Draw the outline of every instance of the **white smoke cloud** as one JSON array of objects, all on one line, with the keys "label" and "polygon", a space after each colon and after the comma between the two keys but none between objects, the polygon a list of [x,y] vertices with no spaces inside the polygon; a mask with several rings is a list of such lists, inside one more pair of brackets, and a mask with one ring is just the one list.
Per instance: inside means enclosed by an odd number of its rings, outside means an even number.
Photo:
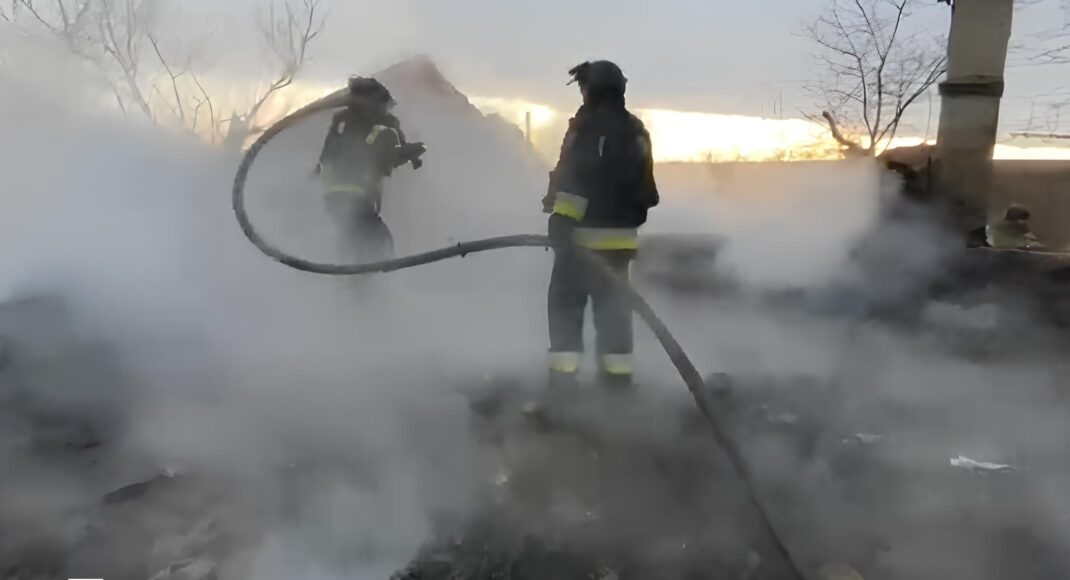
[{"label": "white smoke cloud", "polygon": [[[205,487],[228,497],[221,510],[263,535],[231,577],[383,577],[407,562],[443,515],[465,515],[482,503],[498,460],[472,438],[463,390],[503,374],[533,386],[541,381],[549,254],[535,249],[480,255],[386,276],[344,281],[295,273],[260,256],[242,237],[229,212],[229,186],[237,156],[98,114],[43,74],[36,47],[6,36],[0,95],[5,131],[0,136],[0,273],[0,297],[59,294],[69,302],[79,336],[105,340],[117,347],[124,383],[95,402],[112,408],[118,434],[97,453],[102,466],[85,486],[68,483],[80,464],[52,471],[20,469],[0,486],[0,523],[30,530],[70,527],[69,512],[94,503],[102,493],[166,468],[206,479]],[[1062,420],[1056,342],[1017,296],[978,293],[941,301],[923,296],[902,316],[923,321],[899,326],[874,314],[876,307],[918,291],[948,268],[945,231],[923,218],[889,220],[882,176],[869,164],[737,168],[706,180],[661,181],[666,204],[654,212],[648,233],[699,233],[722,237],[728,243],[709,274],[735,280],[735,294],[687,296],[638,280],[701,369],[778,382],[803,376],[840,388],[834,404],[816,414],[822,427],[840,437],[871,430],[884,437],[870,489],[886,493],[857,497],[829,482],[835,463],[824,448],[808,461],[763,438],[747,444],[765,485],[795,507],[779,508],[795,542],[808,556],[851,559],[855,537],[881,536],[895,547],[875,557],[886,569],[980,579],[989,565],[972,558],[1004,523],[1024,522],[1065,540],[1065,474],[1051,463],[1067,433]],[[394,178],[384,212],[404,254],[489,235],[538,231],[545,169],[462,114],[403,108],[400,112],[412,139],[425,139],[431,148],[423,171]],[[256,165],[250,187],[253,217],[272,240],[311,257],[331,260],[330,225],[305,177],[315,159],[323,126],[313,124],[280,138]],[[671,448],[676,421],[650,400],[682,400],[682,386],[648,333],[640,330],[639,353],[644,405],[623,425],[608,407],[580,417],[611,441]],[[952,471],[946,460],[959,454],[1021,466],[1032,476],[1008,506],[977,509],[964,498],[991,488]],[[548,473],[582,471],[582,461],[530,442],[514,456],[532,461]],[[671,485],[639,469],[618,491],[640,508]],[[1009,349],[963,353],[949,337],[965,328]],[[959,508],[983,521],[972,533],[953,520]],[[296,520],[281,512],[294,493],[303,505]],[[24,447],[9,439],[3,454],[21,458]],[[53,51],[48,61],[55,71],[69,65]],[[952,551],[939,549],[938,538],[954,538]],[[801,293],[802,303],[783,301],[788,290]]]}]

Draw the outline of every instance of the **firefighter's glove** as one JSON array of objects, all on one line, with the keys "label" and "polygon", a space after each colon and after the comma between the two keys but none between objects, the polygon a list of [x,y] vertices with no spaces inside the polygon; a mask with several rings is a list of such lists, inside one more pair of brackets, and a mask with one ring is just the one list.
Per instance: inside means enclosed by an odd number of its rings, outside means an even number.
[{"label": "firefighter's glove", "polygon": [[575,220],[566,216],[558,214],[552,214],[548,220],[548,236],[556,249],[570,250],[573,246],[573,233],[576,226]]},{"label": "firefighter's glove", "polygon": [[402,158],[411,163],[414,170],[418,170],[424,164],[420,158],[427,150],[427,148],[423,142],[416,142],[414,143],[408,143],[402,146]]}]

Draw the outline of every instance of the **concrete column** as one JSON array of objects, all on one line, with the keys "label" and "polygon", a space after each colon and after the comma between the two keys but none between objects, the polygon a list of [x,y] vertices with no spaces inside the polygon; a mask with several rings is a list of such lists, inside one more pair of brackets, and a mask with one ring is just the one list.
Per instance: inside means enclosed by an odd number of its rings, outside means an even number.
[{"label": "concrete column", "polygon": [[992,157],[997,136],[1000,102],[1004,88],[1004,71],[1012,25],[1013,0],[955,0],[949,42],[947,80],[940,85],[942,105],[935,162],[936,178],[935,183],[940,193],[964,202],[975,218],[980,219],[992,205]]}]

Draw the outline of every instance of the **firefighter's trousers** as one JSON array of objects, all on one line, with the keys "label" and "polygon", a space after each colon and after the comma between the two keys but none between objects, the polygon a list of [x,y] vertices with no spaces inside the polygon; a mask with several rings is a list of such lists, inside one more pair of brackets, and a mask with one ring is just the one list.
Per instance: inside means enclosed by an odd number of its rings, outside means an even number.
[{"label": "firefighter's trousers", "polygon": [[332,192],[327,195],[327,208],[336,224],[337,246],[341,259],[348,263],[365,263],[393,258],[393,237],[388,227],[380,217],[377,203],[361,194],[348,192]]},{"label": "firefighter's trousers", "polygon": [[[586,306],[590,298],[593,308],[597,351],[600,373],[605,378],[630,381],[633,373],[632,353],[633,347],[632,313],[623,295],[609,279],[575,253],[558,251],[556,255],[548,293],[548,316],[550,340],[549,367],[552,375],[574,376],[579,370],[583,352],[583,329]],[[634,250],[598,251],[617,276],[624,280],[628,279],[630,265],[636,254]]]}]

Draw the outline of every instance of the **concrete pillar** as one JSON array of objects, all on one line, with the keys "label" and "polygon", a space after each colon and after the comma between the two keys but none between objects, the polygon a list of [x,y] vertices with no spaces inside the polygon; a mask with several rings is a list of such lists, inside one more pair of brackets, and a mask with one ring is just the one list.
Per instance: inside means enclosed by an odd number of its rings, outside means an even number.
[{"label": "concrete pillar", "polygon": [[972,217],[979,220],[989,208],[998,205],[989,203],[992,192],[992,157],[997,136],[1000,102],[1004,88],[1004,72],[1012,24],[1013,0],[955,0],[949,42],[947,80],[940,85],[942,107],[935,160],[936,186],[941,194],[950,196],[966,204]]}]

